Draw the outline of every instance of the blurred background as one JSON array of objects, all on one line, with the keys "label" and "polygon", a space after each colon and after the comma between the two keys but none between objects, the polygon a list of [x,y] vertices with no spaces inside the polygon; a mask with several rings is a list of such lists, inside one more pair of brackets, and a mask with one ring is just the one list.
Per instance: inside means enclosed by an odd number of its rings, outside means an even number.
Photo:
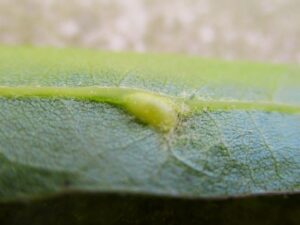
[{"label": "blurred background", "polygon": [[0,0],[0,44],[12,45],[19,44],[25,44],[42,46],[75,47],[121,51],[156,52],[180,53],[198,55],[205,57],[280,62],[300,63],[300,0],[294,0],[71,0]]}]

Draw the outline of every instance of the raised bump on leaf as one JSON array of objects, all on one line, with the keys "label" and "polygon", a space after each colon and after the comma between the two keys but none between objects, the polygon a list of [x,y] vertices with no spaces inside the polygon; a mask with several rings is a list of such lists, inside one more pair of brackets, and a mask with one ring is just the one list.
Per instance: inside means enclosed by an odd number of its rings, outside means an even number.
[{"label": "raised bump on leaf", "polygon": [[135,93],[129,95],[124,98],[124,105],[127,111],[134,115],[138,119],[143,122],[151,125],[158,128],[163,131],[168,131],[175,127],[178,121],[178,117],[175,104],[169,99],[158,96],[153,94],[145,93]]}]

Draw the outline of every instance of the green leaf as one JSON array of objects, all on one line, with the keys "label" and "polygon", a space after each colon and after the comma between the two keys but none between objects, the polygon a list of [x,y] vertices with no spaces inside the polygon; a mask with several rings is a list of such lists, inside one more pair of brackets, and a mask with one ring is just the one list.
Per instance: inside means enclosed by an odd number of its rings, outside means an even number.
[{"label": "green leaf", "polygon": [[[283,193],[300,191],[300,69],[298,65],[277,65],[243,62],[231,62],[202,59],[195,57],[147,54],[97,52],[90,50],[18,47],[0,47],[0,201],[30,199],[74,191],[92,191],[98,193],[129,193],[197,198],[238,196],[278,192]],[[96,89],[100,92],[110,90],[108,95],[90,91]],[[167,124],[164,128],[154,124]],[[132,94],[129,99],[128,91]]]}]

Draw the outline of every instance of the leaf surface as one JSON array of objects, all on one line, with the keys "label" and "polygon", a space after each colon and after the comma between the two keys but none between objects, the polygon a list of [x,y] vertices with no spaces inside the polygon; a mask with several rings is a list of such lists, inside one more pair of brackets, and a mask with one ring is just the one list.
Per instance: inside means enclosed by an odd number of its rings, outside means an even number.
[{"label": "leaf surface", "polygon": [[[0,95],[0,201],[28,199],[73,191],[91,191],[99,193],[139,193],[193,198],[238,196],[258,194],[296,192],[300,190],[300,69],[298,65],[277,65],[243,62],[230,62],[189,57],[168,55],[96,52],[91,50],[14,47],[0,47],[0,87],[90,87],[94,86],[137,89],[173,98],[177,98],[196,103],[197,107],[191,109],[187,116],[179,116],[179,122],[171,132],[165,133],[139,121],[122,107],[113,105],[108,102],[97,102],[86,99],[34,96],[24,98],[17,96],[10,98]],[[263,102],[272,106],[270,110],[260,106]],[[210,102],[223,102],[215,107],[208,104]],[[251,107],[242,106],[244,102],[249,103]],[[273,110],[275,106],[279,105],[280,110]],[[284,108],[293,108],[292,112]]]}]

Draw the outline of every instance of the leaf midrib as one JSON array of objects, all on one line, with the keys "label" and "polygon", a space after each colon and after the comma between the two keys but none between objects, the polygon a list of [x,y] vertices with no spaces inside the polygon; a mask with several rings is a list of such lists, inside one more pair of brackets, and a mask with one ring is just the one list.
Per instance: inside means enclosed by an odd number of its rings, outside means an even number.
[{"label": "leaf midrib", "polygon": [[[193,112],[201,110],[212,110],[210,111],[219,110],[251,110],[286,113],[300,113],[300,106],[290,104],[278,103],[267,101],[243,101],[232,99],[225,99],[219,100],[200,98],[178,97],[173,96],[137,88],[118,87],[96,86],[74,87],[36,86],[0,86],[0,97],[11,98],[31,98],[35,97],[42,98],[58,98],[82,100],[88,101],[103,102],[122,106],[124,103],[124,96],[131,95],[129,94],[143,93],[171,100],[178,106],[185,104],[190,108],[189,112]],[[184,111],[183,114],[188,111]]]}]

